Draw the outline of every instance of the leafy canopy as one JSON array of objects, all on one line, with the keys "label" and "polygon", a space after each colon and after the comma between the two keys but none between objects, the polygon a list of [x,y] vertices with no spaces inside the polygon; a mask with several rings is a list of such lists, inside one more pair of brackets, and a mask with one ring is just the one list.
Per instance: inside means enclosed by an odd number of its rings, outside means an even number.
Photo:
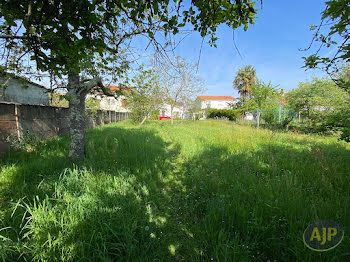
[{"label": "leafy canopy", "polygon": [[[19,66],[19,60],[23,58],[26,53],[30,54],[30,59],[35,61],[38,69],[42,71],[49,71],[57,75],[67,75],[68,71],[80,72],[84,70],[91,74],[96,74],[99,68],[106,69],[107,65],[113,67],[112,63],[117,59],[121,60],[123,52],[127,50],[130,44],[129,40],[133,39],[137,35],[147,36],[150,42],[156,45],[157,50],[162,50],[156,39],[157,32],[164,32],[165,36],[169,34],[177,34],[181,28],[188,24],[192,24],[194,29],[204,36],[209,35],[212,46],[216,42],[215,32],[218,25],[224,23],[233,28],[243,25],[246,30],[249,23],[253,23],[255,12],[253,5],[249,0],[231,1],[191,1],[190,6],[180,1],[159,0],[149,1],[140,0],[136,1],[119,0],[115,1],[65,0],[42,1],[36,0],[5,0],[0,2],[0,36],[7,50],[11,50],[10,55],[4,58],[6,69],[13,69]],[[123,64],[119,64],[117,68],[125,69]],[[8,59],[14,54],[14,59]]]},{"label": "leafy canopy", "polygon": [[141,66],[138,71],[138,73],[133,79],[133,87],[128,94],[126,92],[126,99],[127,105],[131,110],[131,118],[134,122],[138,123],[142,123],[154,113],[159,110],[162,104],[163,100],[163,96],[158,77],[154,70],[145,70],[143,66]]},{"label": "leafy canopy", "polygon": [[276,100],[280,95],[280,94],[276,88],[270,82],[267,84],[261,81],[257,81],[257,83],[256,84],[252,86],[251,97],[249,101],[252,107],[256,109],[271,109],[276,107]]},{"label": "leafy canopy", "polygon": [[308,82],[300,82],[298,88],[287,93],[288,107],[294,112],[299,112],[305,118],[311,121],[312,126],[324,123],[328,117],[329,117],[345,110],[349,105],[349,97],[347,93],[336,85],[332,80],[326,78],[322,79],[318,78],[314,78]]},{"label": "leafy canopy", "polygon": [[[303,57],[305,63],[304,67],[308,69],[313,68],[320,68],[332,75],[339,71],[339,63],[350,61],[350,36],[349,32],[350,28],[350,4],[349,0],[331,0],[326,2],[326,7],[322,14],[322,20],[319,26],[311,25],[310,30],[314,31],[314,35],[309,47],[303,51],[309,50],[313,44],[317,45],[317,51],[307,57]],[[335,50],[331,52],[331,55],[321,55],[321,53],[324,48],[331,48]]]}]

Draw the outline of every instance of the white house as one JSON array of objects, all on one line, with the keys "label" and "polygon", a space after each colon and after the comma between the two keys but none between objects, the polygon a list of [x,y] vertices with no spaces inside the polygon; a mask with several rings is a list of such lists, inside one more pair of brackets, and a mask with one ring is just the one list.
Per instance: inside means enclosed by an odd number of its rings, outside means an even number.
[{"label": "white house", "polygon": [[[100,101],[100,108],[103,110],[107,110],[119,112],[130,112],[129,108],[125,105],[125,96],[121,95],[116,99],[116,98],[104,95],[100,92],[92,94],[88,94],[86,98],[93,98]],[[119,90],[119,86],[107,86],[113,93],[115,90]],[[124,92],[130,92],[126,90],[125,90]]]},{"label": "white house", "polygon": [[230,104],[234,104],[238,102],[237,101],[234,97],[230,96],[206,96],[200,95],[202,96],[198,96],[197,99],[200,104],[200,108],[203,109],[211,108],[216,109],[231,109]]}]

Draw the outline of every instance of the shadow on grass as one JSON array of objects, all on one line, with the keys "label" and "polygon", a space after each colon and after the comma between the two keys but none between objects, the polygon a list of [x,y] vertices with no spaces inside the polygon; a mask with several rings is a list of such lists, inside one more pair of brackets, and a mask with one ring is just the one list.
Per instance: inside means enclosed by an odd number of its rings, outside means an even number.
[{"label": "shadow on grass", "polygon": [[[87,155],[84,161],[78,164],[75,164],[67,158],[69,139],[66,137],[42,141],[38,144],[30,148],[29,151],[14,151],[2,156],[1,165],[1,171],[4,174],[0,185],[2,192],[14,201],[21,198],[26,197],[32,199],[43,191],[40,188],[51,185],[59,179],[59,175],[67,168],[79,167],[83,167],[94,172],[101,172],[112,173],[116,171],[127,171],[136,174],[151,170],[155,170],[163,172],[168,172],[168,168],[172,158],[177,155],[180,149],[178,145],[174,146],[165,142],[153,132],[133,129],[125,129],[114,127],[106,127],[98,129],[89,130],[87,137]],[[44,190],[44,195],[48,193]]]},{"label": "shadow on grass", "polygon": [[[231,151],[227,148],[208,144],[203,151],[183,162],[179,161],[181,149],[180,145],[165,142],[156,132],[145,129],[127,129],[114,126],[106,126],[88,132],[86,161],[75,167],[65,156],[67,152],[67,138],[47,141],[30,153],[23,152],[13,153],[3,160],[2,172],[7,178],[1,181],[2,200],[16,202],[25,197],[32,210],[18,208],[14,214],[12,208],[3,209],[1,226],[12,228],[1,232],[18,244],[18,251],[11,245],[5,255],[8,260],[16,259],[21,252],[28,259],[59,261],[65,260],[106,261],[128,260],[137,261],[179,261],[186,260],[210,261],[265,261],[269,260],[298,261],[328,261],[334,257],[345,261],[349,237],[345,238],[341,246],[327,254],[315,254],[305,248],[302,241],[302,233],[308,225],[318,219],[332,219],[338,221],[347,233],[350,229],[347,213],[350,208],[348,200],[350,193],[348,188],[350,164],[343,161],[349,157],[349,151],[342,146],[311,143],[307,146],[300,142],[261,144],[256,151]],[[25,211],[32,221],[24,227],[23,215]],[[199,142],[206,144],[205,139]],[[33,200],[38,195],[34,205]]]},{"label": "shadow on grass", "polygon": [[[64,252],[66,257],[76,260],[73,254],[86,258],[96,256],[98,260],[109,257],[130,258],[138,252],[148,252],[145,243],[149,240],[152,226],[160,218],[154,214],[158,207],[151,202],[163,195],[164,183],[162,179],[169,175],[174,165],[174,161],[180,150],[179,146],[164,142],[154,131],[135,129],[128,129],[107,126],[88,131],[87,140],[87,155],[84,161],[78,165],[73,164],[67,157],[68,149],[68,137],[45,141],[31,148],[30,151],[11,152],[2,159],[0,187],[1,191],[1,228],[7,228],[1,234],[20,246],[25,233],[30,232],[32,243],[25,252],[29,252],[28,258],[39,257],[40,259],[59,260]],[[7,251],[2,249],[8,259],[15,259],[18,251],[12,254],[16,247],[9,245]],[[53,236],[57,243],[46,250],[48,234]],[[31,217],[33,229],[24,227],[24,216]],[[50,221],[49,212],[56,221],[68,220],[59,225]],[[25,204],[35,208],[31,210],[17,206],[16,203]],[[66,232],[64,241],[59,236],[61,232]],[[72,214],[72,220],[67,218],[67,210]],[[69,206],[69,201],[76,203]],[[74,212],[79,209],[82,214]]]},{"label": "shadow on grass", "polygon": [[195,245],[203,260],[224,261],[228,260],[237,261],[249,260],[254,261],[349,261],[350,237],[345,237],[341,245],[330,252],[319,253],[307,249],[303,244],[302,235],[307,226],[318,220],[325,219],[335,220],[342,225],[344,231],[350,230],[349,210],[350,182],[350,161],[345,162],[350,156],[350,151],[338,144],[328,144],[310,143],[301,147],[273,142],[274,143],[261,144],[255,152],[231,152],[225,147],[208,145],[205,150],[185,163],[181,187],[185,189],[179,199],[175,199],[172,204],[177,213],[182,215],[182,222],[195,237],[184,243],[181,251],[191,253],[186,247]]}]

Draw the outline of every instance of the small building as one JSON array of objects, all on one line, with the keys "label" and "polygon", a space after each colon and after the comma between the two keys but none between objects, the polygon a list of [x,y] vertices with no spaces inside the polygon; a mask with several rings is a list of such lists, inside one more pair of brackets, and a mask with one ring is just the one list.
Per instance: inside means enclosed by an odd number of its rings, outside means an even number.
[{"label": "small building", "polygon": [[202,96],[198,96],[197,99],[200,104],[200,108],[203,109],[211,108],[216,109],[229,109],[232,107],[229,105],[237,103],[236,99],[234,97],[230,96],[206,96],[200,95]]},{"label": "small building", "polygon": [[49,96],[48,94],[49,90],[43,86],[33,82],[23,77],[15,76],[14,74],[6,73],[2,73],[0,76],[0,102],[11,102],[23,104],[34,105],[49,105]]}]

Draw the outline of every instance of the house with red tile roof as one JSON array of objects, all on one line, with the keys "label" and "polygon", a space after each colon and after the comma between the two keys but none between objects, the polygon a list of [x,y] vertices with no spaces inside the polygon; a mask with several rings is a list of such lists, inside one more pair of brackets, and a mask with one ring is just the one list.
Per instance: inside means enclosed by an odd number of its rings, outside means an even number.
[{"label": "house with red tile roof", "polygon": [[[109,110],[119,112],[130,112],[129,108],[126,106],[125,101],[125,95],[122,94],[125,93],[129,93],[131,90],[131,88],[127,89],[122,90],[120,95],[116,98],[111,96],[107,96],[102,93],[103,92],[99,90],[94,91],[86,96],[88,97],[86,98],[92,98],[96,99],[100,101],[100,106],[102,110]],[[116,93],[116,92],[120,91],[120,87],[115,85],[108,85],[110,86],[106,86],[112,93]]]},{"label": "house with red tile roof", "polygon": [[231,108],[230,105],[231,104],[237,103],[237,101],[234,97],[230,96],[208,96],[200,95],[202,96],[198,96],[197,99],[200,104],[200,108],[203,109],[209,108],[220,109],[229,109]]}]

